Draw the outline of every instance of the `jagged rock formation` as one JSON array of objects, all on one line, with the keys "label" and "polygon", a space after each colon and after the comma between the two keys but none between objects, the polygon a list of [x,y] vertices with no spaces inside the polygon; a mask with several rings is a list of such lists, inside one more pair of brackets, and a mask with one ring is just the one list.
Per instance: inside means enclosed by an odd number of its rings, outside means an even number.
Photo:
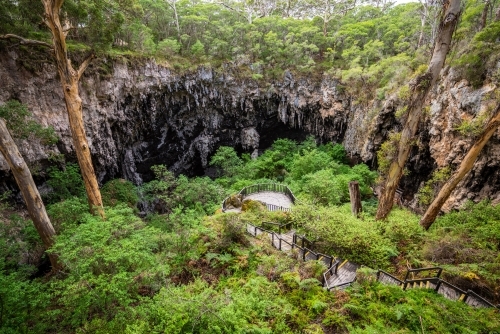
[{"label": "jagged rock formation", "polygon": [[[313,78],[297,78],[287,72],[282,80],[263,84],[249,79],[240,78],[236,67],[227,66],[223,71],[202,68],[187,74],[181,75],[152,61],[136,62],[104,59],[96,62],[88,68],[81,82],[81,92],[84,105],[84,117],[96,171],[101,182],[118,177],[124,177],[138,184],[152,177],[149,167],[155,164],[166,164],[173,172],[194,175],[203,174],[211,156],[220,145],[227,145],[249,153],[267,148],[277,138],[303,139],[309,134],[314,134],[322,143],[330,141],[343,143],[351,156],[372,166],[376,166],[376,151],[385,139],[389,131],[400,126],[394,115],[398,102],[390,99],[380,106],[375,102],[368,106],[354,104],[355,97],[347,96],[337,80],[325,77],[318,81]],[[52,63],[45,62],[36,69],[26,67],[17,52],[2,52],[0,56],[0,103],[14,98],[28,105],[30,110],[41,123],[54,126],[61,139],[57,146],[50,150],[25,142],[20,142],[20,148],[28,162],[45,164],[49,156],[59,152],[71,156],[72,145],[61,88]],[[453,129],[457,119],[476,113],[481,107],[481,97],[486,90],[474,90],[452,78],[443,81],[431,102],[431,122],[422,127],[419,143],[415,148],[409,165],[410,175],[403,180],[406,195],[410,197],[436,166],[456,162],[465,153],[456,147],[458,135]],[[454,195],[453,204],[458,205],[466,198],[477,200],[486,196],[500,196],[500,180],[498,176],[500,147],[496,136],[493,144],[488,146],[473,174]],[[6,164],[0,157],[0,176],[8,175]]]}]

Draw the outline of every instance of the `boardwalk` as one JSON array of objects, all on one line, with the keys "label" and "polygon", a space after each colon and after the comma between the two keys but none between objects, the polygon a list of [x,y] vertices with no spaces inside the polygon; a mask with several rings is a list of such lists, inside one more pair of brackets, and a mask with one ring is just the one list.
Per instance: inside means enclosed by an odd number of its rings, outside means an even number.
[{"label": "boardwalk", "polygon": [[[247,232],[253,236],[265,235],[265,239],[269,240],[274,247],[302,261],[322,261],[328,269],[323,274],[322,280],[324,287],[328,290],[344,289],[352,284],[356,279],[356,273],[360,265],[312,250],[314,243],[302,235],[296,234],[292,227],[292,223],[279,224],[274,222],[262,222],[262,226],[257,226],[247,223],[246,228]],[[451,300],[463,302],[473,307],[497,307],[471,290],[465,291],[441,279],[440,276],[443,269],[440,267],[414,268],[409,268],[405,278],[401,279],[381,270],[377,274],[377,280],[383,284],[396,285],[406,290],[411,289],[431,289]],[[232,204],[235,199],[241,206],[241,200],[254,200],[264,203],[269,211],[290,211],[296,199],[288,187],[280,184],[257,184],[243,188],[237,195],[226,198],[222,204],[222,212],[241,212],[241,208],[235,208]],[[277,228],[279,232],[275,232]]]},{"label": "boardwalk", "polygon": [[356,276],[356,271],[360,266],[351,262],[347,260],[343,260],[339,265],[337,269],[337,274],[330,277],[327,282],[327,287],[332,288],[336,288],[341,289],[345,288],[351,284],[355,280]]},{"label": "boardwalk", "polygon": [[249,200],[259,201],[265,205],[269,211],[284,211],[289,212],[295,202],[295,197],[289,188],[286,185],[269,183],[270,184],[257,184],[245,187],[238,194],[227,197],[222,204],[222,212],[234,212],[238,213],[241,212],[241,208],[242,202]]},{"label": "boardwalk", "polygon": [[269,191],[264,191],[266,192],[262,192],[251,194],[245,197],[245,201],[247,199],[256,200],[264,203],[282,207],[285,208],[291,208],[292,202],[289,197],[282,193],[273,192]]}]

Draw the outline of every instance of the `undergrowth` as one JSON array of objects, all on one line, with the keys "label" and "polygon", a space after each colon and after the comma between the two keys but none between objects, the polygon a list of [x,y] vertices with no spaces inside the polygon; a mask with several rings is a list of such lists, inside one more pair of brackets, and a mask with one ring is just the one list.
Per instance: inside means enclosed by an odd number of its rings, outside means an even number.
[{"label": "undergrowth", "polygon": [[[500,317],[494,309],[474,309],[462,303],[450,301],[433,292],[418,290],[405,291],[376,282],[373,269],[384,269],[400,276],[408,267],[445,266],[445,279],[460,286],[469,288],[498,301],[499,272],[500,210],[489,203],[468,204],[462,211],[441,216],[428,232],[420,228],[417,216],[403,209],[395,209],[384,222],[374,220],[376,203],[368,190],[376,175],[362,164],[352,168],[345,164],[345,155],[341,147],[333,145],[319,146],[310,139],[302,144],[281,140],[255,161],[240,156],[228,149],[223,149],[224,159],[212,160],[222,176],[215,180],[174,176],[164,167],[155,167],[156,180],[137,188],[123,180],[114,180],[103,186],[103,200],[106,205],[106,220],[89,214],[85,197],[68,191],[65,178],[77,181],[78,169],[69,169],[52,171],[53,196],[48,212],[57,232],[56,244],[50,251],[60,255],[65,270],[55,275],[45,275],[38,270],[43,252],[42,244],[31,222],[7,204],[8,194],[2,197],[0,239],[0,329],[4,333],[354,333],[495,333],[500,326]],[[259,224],[269,222],[292,223],[297,233],[304,234],[314,242],[314,250],[353,261],[367,267],[360,271],[358,282],[345,291],[328,292],[321,287],[322,273],[327,269],[321,261],[299,262],[272,247],[268,239],[250,237],[246,232],[245,223]],[[223,198],[244,185],[278,181],[287,182],[299,199],[292,212],[270,212],[257,202],[248,204],[243,213],[216,213]],[[356,180],[361,184],[364,210],[358,219],[352,216],[344,191],[347,180]],[[144,218],[139,217],[138,203],[150,213]],[[325,195],[334,186],[336,196]],[[231,158],[237,164],[223,164]]]}]

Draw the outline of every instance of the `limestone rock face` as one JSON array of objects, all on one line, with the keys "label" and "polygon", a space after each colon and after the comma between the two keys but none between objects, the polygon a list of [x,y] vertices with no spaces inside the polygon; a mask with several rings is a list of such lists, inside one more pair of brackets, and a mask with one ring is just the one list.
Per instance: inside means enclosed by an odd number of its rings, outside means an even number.
[{"label": "limestone rock face", "polygon": [[260,135],[259,134],[254,127],[252,127],[248,128],[242,129],[241,134],[241,143],[244,150],[257,149],[259,148]]},{"label": "limestone rock face", "polygon": [[[296,77],[288,72],[279,80],[259,85],[256,81],[240,78],[237,67],[226,66],[223,72],[201,67],[192,72],[181,75],[152,61],[134,63],[128,60],[95,60],[84,74],[80,86],[86,130],[98,179],[101,183],[120,176],[139,184],[152,178],[150,166],[164,163],[171,171],[188,175],[203,175],[212,154],[222,145],[231,146],[248,153],[267,148],[278,138],[302,140],[312,133],[321,143],[338,142],[343,144],[353,161],[362,162],[376,168],[376,152],[390,132],[401,128],[401,120],[396,119],[395,114],[399,102],[394,98],[358,105],[352,102],[356,98],[346,94],[337,80],[325,76],[320,79]],[[409,174],[401,182],[405,197],[409,200],[435,168],[459,163],[472,141],[454,130],[462,119],[472,118],[485,108],[484,97],[492,88],[486,86],[476,91],[450,71],[437,85],[429,101],[430,114],[422,125],[408,164]],[[62,91],[54,65],[45,61],[35,68],[28,67],[16,52],[0,52],[0,103],[14,98],[26,104],[41,124],[53,126],[61,139],[57,146],[48,149],[34,143],[18,142],[20,149],[28,163],[43,167],[49,164],[49,157],[62,153],[69,159],[75,160]],[[458,207],[467,199],[479,200],[488,197],[500,199],[500,144],[496,135],[478,159],[475,169],[454,194],[446,208]],[[14,183],[4,159],[0,157],[0,188],[13,187]]]}]

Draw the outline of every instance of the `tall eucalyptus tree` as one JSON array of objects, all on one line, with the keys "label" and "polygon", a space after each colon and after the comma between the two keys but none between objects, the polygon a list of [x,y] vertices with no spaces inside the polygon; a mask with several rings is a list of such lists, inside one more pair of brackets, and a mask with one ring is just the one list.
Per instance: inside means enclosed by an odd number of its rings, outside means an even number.
[{"label": "tall eucalyptus tree", "polygon": [[443,3],[438,36],[435,43],[433,54],[426,72],[412,80],[409,85],[411,95],[407,103],[407,118],[401,133],[400,139],[397,145],[397,152],[394,159],[390,164],[388,172],[385,176],[384,189],[380,198],[376,215],[376,219],[385,219],[393,207],[394,197],[406,163],[416,135],[422,114],[422,110],[427,96],[429,92],[437,80],[451,46],[452,36],[459,19],[461,12],[460,0],[444,0]]}]

